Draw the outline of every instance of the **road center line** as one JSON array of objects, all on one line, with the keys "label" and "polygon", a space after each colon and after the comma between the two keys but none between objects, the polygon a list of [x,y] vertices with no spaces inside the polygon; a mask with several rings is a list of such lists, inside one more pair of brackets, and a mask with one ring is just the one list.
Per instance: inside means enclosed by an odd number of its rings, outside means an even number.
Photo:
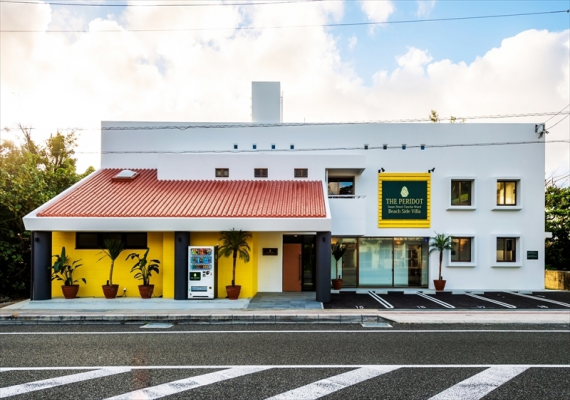
[{"label": "road center line", "polygon": [[0,332],[0,335],[11,336],[58,335],[123,335],[158,335],[181,334],[269,334],[267,333],[282,334],[298,333],[305,334],[332,333],[348,333],[352,334],[363,333],[416,333],[420,334],[425,333],[523,333],[570,333],[568,329],[564,330],[560,329],[552,330],[524,330],[520,329],[516,330],[502,329],[457,329],[453,330],[437,329],[426,329],[422,330],[279,330],[235,331],[171,331],[142,331],[96,332],[92,331],[88,332]]},{"label": "road center line", "polygon": [[345,388],[378,376],[398,369],[398,367],[386,366],[381,367],[364,367],[328,378],[288,391],[267,399],[268,400],[288,400],[311,399],[317,399]]},{"label": "road center line", "polygon": [[[92,371],[43,380],[23,384],[0,388],[0,398],[3,398],[55,387],[68,384],[112,375],[131,371],[131,367],[115,367],[113,368],[103,368]],[[12,369],[6,368],[2,368],[2,372]],[[98,367],[91,367],[92,370]]]},{"label": "road center line", "polygon": [[485,396],[497,388],[518,375],[528,369],[528,367],[522,367],[513,366],[509,367],[492,367],[473,376],[451,387],[431,398],[428,400],[452,400],[456,399],[469,400],[478,400]]},{"label": "road center line", "polygon": [[269,369],[268,367],[246,367],[242,368],[233,368],[206,374],[183,379],[155,386],[127,393],[106,399],[107,400],[145,400],[156,399],[193,389],[203,386],[219,382],[257,372]]}]

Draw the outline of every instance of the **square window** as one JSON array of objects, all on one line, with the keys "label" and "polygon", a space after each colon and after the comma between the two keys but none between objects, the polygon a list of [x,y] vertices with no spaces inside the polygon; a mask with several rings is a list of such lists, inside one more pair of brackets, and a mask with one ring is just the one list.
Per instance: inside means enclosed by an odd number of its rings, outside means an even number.
[{"label": "square window", "polygon": [[218,178],[222,178],[229,177],[229,169],[227,168],[216,168],[215,171],[215,176]]},{"label": "square window", "polygon": [[421,144],[420,147],[421,150],[425,150],[425,144]]},{"label": "square window", "polygon": [[516,262],[517,242],[517,238],[499,237],[498,236],[496,246],[496,262]]},{"label": "square window", "polygon": [[469,180],[451,180],[451,206],[472,206],[472,197],[473,181]]},{"label": "square window", "polygon": [[452,240],[453,249],[451,251],[451,262],[472,262],[472,238],[466,237],[453,237]]},{"label": "square window", "polygon": [[78,232],[76,235],[76,249],[98,249],[100,248],[99,244],[98,235],[99,234],[95,233]]},{"label": "square window", "polygon": [[254,169],[254,177],[259,178],[267,178],[268,176],[268,169],[265,169],[258,168]]},{"label": "square window", "polygon": [[308,176],[308,169],[294,169],[294,177],[297,178],[307,178]]},{"label": "square window", "polygon": [[402,150],[406,150],[406,144],[402,144]]},{"label": "square window", "polygon": [[369,148],[368,144],[365,144],[364,147],[365,150],[368,150],[368,146]]},{"label": "square window", "polygon": [[497,192],[497,206],[512,206],[517,205],[517,181],[511,180],[498,180],[497,183],[496,194]]}]

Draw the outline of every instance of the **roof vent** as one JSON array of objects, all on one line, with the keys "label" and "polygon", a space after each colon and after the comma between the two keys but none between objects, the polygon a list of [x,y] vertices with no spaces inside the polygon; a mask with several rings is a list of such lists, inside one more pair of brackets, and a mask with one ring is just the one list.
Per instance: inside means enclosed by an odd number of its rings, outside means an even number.
[{"label": "roof vent", "polygon": [[128,170],[123,170],[120,172],[112,178],[112,181],[130,181],[135,179],[138,175],[136,171]]}]

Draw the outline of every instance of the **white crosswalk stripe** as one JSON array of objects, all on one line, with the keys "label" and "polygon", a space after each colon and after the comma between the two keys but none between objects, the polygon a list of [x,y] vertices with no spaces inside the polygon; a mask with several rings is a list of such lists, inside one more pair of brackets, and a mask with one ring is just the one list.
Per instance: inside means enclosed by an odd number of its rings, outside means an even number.
[{"label": "white crosswalk stripe", "polygon": [[506,382],[528,369],[528,367],[519,367],[515,366],[509,367],[491,367],[453,386],[428,400],[453,400],[457,399],[468,400],[476,400],[480,399]]},{"label": "white crosswalk stripe", "polygon": [[23,384],[0,388],[0,398],[2,398],[31,392],[55,387],[68,384],[117,374],[131,371],[131,368],[124,368],[100,369],[97,370],[55,378],[42,380]]},{"label": "white crosswalk stripe", "polygon": [[272,397],[266,400],[295,400],[316,399],[353,385],[389,372],[398,369],[398,367],[385,366],[383,367],[369,367],[361,368],[318,381],[313,383]]},{"label": "white crosswalk stripe", "polygon": [[233,368],[220,371],[179,380],[164,384],[155,386],[140,390],[135,391],[106,399],[107,400],[143,400],[158,399],[170,395],[197,388],[198,387],[207,385],[265,370],[270,368],[258,367],[253,367],[249,368]]}]

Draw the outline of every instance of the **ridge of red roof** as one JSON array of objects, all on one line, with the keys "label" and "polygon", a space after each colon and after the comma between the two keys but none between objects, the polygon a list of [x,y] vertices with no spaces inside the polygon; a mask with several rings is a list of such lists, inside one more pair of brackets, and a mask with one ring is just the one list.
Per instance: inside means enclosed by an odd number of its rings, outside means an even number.
[{"label": "ridge of red roof", "polygon": [[139,174],[137,179],[129,181],[111,180],[122,169],[103,169],[74,189],[38,213],[38,217],[172,217],[195,218],[326,218],[326,211],[322,183],[318,181],[296,180],[285,181],[265,180],[157,180],[157,169],[131,169]]}]

